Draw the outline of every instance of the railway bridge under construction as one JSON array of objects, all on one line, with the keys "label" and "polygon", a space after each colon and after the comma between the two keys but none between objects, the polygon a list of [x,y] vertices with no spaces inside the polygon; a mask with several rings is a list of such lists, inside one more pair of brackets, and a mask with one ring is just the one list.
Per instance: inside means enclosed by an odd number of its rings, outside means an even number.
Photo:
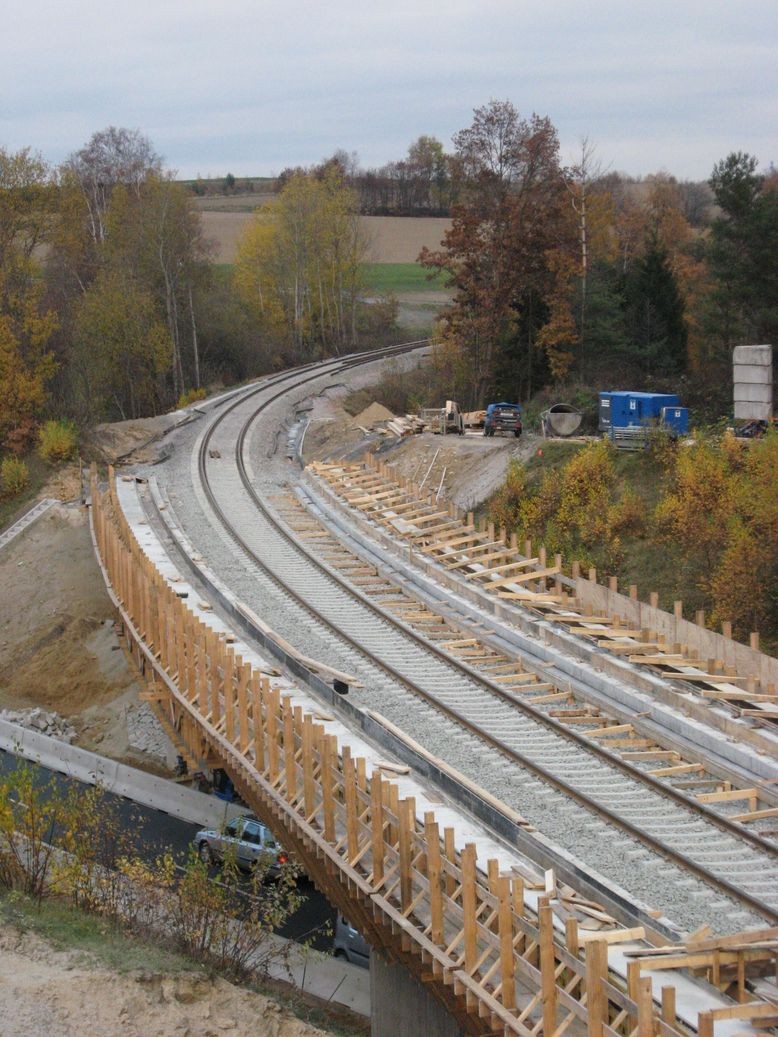
[{"label": "railway bridge under construction", "polygon": [[[778,864],[773,829],[778,810],[773,771],[775,676],[758,646],[696,642],[678,614],[670,638],[654,601],[641,616],[637,600],[544,556],[409,484],[375,460],[327,463],[274,490],[258,470],[272,455],[290,473],[306,426],[302,400],[326,380],[382,358],[364,356],[333,361],[268,379],[213,403],[193,450],[190,477],[201,509],[222,523],[221,541],[244,552],[245,577],[273,585],[292,611],[282,634],[280,612],[260,611],[212,568],[204,541],[194,542],[180,506],[149,473],[90,478],[93,543],[129,649],[147,684],[144,696],[193,768],[223,768],[244,800],[273,828],[329,900],[370,942],[374,1037],[398,1033],[559,1035],[586,1031],[596,1037],[734,1034],[774,1025],[778,910]],[[485,760],[494,758],[519,792],[560,800],[572,824],[614,855],[635,853],[647,872],[660,860],[660,881],[683,884],[702,905],[692,933],[551,839],[492,783],[485,761],[483,785],[425,742],[419,731],[433,714],[452,744],[464,740]],[[676,718],[681,691],[700,736],[692,746]],[[358,701],[374,673],[387,709]],[[292,413],[284,429],[251,438],[259,414],[275,423]],[[328,638],[343,645],[329,656],[322,649]],[[654,712],[639,708],[648,695],[658,702]],[[423,343],[385,352],[402,356]],[[616,696],[628,676],[634,691]]]}]

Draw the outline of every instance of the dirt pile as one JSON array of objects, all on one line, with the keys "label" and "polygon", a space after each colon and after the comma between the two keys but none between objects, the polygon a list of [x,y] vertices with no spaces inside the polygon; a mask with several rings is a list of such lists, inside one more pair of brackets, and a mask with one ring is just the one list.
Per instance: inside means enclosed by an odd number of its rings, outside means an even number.
[{"label": "dirt pile", "polygon": [[0,929],[0,1015],[3,1037],[83,1037],[90,1034],[105,1037],[221,1037],[225,1034],[252,1034],[258,1037],[316,1037],[324,1032],[289,1015],[275,1001],[197,972],[167,973],[136,971],[123,975],[98,966],[89,956],[69,951],[57,951],[37,935],[7,926]]},{"label": "dirt pile", "polygon": [[394,417],[393,413],[384,406],[377,402],[373,402],[353,418],[353,426],[370,429],[376,424],[392,420]]},{"label": "dirt pile", "polygon": [[5,589],[0,598],[0,709],[54,711],[77,731],[77,745],[150,770],[159,771],[161,754],[156,745],[145,752],[129,744],[127,719],[138,707],[138,684],[135,670],[130,667],[114,630],[114,612],[94,556],[85,512],[79,508],[54,507],[0,552],[0,585]]}]

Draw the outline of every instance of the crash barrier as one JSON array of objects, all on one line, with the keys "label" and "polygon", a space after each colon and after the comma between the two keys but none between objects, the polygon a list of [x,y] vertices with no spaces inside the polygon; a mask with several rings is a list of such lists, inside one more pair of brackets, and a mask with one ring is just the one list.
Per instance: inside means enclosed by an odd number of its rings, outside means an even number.
[{"label": "crash barrier", "polygon": [[397,784],[385,775],[392,765],[367,772],[366,763],[324,730],[321,714],[305,713],[192,612],[141,550],[118,504],[113,471],[103,492],[93,471],[91,482],[92,526],[101,566],[119,611],[129,647],[150,688],[147,693],[197,766],[224,767],[244,800],[276,830],[318,886],[375,947],[389,952],[438,997],[467,1033],[555,1037],[568,1029],[603,1037],[668,1037],[691,1030],[676,1013],[674,987],[663,987],[661,1008],[653,1003],[651,977],[636,975],[630,985],[608,965],[608,939],[582,928],[552,890],[539,899],[536,913],[528,909],[523,878],[501,873],[494,859],[481,871],[474,842],[458,849],[453,828],[441,829],[432,810],[418,819],[414,797],[400,798]]}]

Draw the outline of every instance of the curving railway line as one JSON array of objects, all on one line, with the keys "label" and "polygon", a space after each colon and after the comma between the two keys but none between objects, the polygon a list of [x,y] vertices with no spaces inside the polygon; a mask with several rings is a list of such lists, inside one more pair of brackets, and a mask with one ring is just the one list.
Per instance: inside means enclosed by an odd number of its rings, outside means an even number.
[{"label": "curving railway line", "polygon": [[[626,862],[631,862],[630,892],[654,903],[661,889],[675,890],[672,900],[682,924],[690,928],[716,912],[722,928],[741,929],[746,925],[778,921],[778,851],[763,838],[615,755],[539,708],[517,700],[494,676],[419,629],[388,606],[402,590],[382,573],[371,586],[354,582],[308,546],[316,540],[295,530],[269,502],[274,486],[262,481],[267,439],[275,436],[273,412],[310,384],[376,359],[375,355],[337,360],[277,376],[236,396],[218,411],[197,442],[196,480],[214,520],[244,558],[247,574],[290,610],[300,648],[311,636],[330,647],[339,664],[358,674],[365,687],[357,695],[442,756],[447,745],[486,789],[522,812],[557,841],[563,841],[606,875],[624,874]],[[418,347],[417,342],[383,352],[386,357]],[[453,638],[468,636],[463,628]],[[674,907],[662,905],[672,917]]]}]

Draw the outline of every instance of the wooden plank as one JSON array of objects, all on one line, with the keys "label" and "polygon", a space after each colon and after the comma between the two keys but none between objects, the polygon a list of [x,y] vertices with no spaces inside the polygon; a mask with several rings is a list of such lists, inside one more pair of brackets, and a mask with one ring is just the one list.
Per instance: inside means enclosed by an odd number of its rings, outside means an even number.
[{"label": "wooden plank", "polygon": [[495,567],[485,568],[476,572],[467,574],[465,578],[471,580],[489,576],[493,574],[505,573],[512,570],[526,569],[530,565],[537,564],[538,558],[529,558],[519,561],[507,563]]},{"label": "wooden plank", "polygon": [[673,766],[651,770],[648,772],[650,776],[659,777],[671,776],[688,773],[704,773],[706,768],[703,764],[693,763],[686,763]]},{"label": "wooden plank", "polygon": [[747,823],[754,821],[778,817],[778,807],[772,807],[759,810],[750,811],[732,816],[730,819],[738,822]]},{"label": "wooden plank", "polygon": [[484,586],[486,590],[491,591],[512,584],[522,584],[542,579],[548,576],[557,574],[561,569],[557,566],[552,566],[542,569],[536,570],[526,573],[513,576],[504,577],[495,581],[487,581]]},{"label": "wooden plank", "polygon": [[645,928],[642,926],[625,929],[616,929],[609,931],[604,931],[582,930],[579,934],[579,941],[583,944],[596,940],[604,941],[607,945],[641,940],[645,940]]},{"label": "wooden plank", "polygon": [[722,802],[727,802],[745,799],[756,801],[758,794],[757,788],[753,788],[731,790],[709,793],[699,794],[695,797],[698,801],[703,803]]}]

